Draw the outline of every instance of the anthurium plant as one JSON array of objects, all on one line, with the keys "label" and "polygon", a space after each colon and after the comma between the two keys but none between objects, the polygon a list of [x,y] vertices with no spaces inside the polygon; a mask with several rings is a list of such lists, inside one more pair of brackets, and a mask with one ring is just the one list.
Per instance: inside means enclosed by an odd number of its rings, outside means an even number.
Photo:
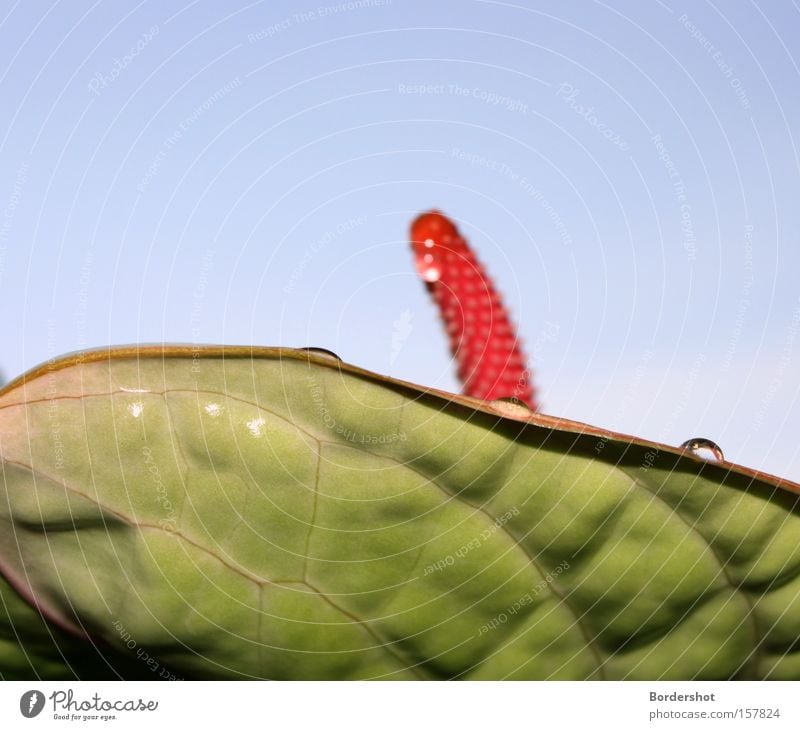
[{"label": "anthurium plant", "polygon": [[285,679],[800,679],[800,485],[681,448],[659,444],[540,413],[520,345],[495,289],[454,225],[439,213],[429,213],[414,222],[411,239],[417,267],[440,306],[466,394],[452,394],[367,372],[323,350],[239,347],[141,346],[110,348],[64,357],[21,376],[0,391],[0,674],[1,678]]}]

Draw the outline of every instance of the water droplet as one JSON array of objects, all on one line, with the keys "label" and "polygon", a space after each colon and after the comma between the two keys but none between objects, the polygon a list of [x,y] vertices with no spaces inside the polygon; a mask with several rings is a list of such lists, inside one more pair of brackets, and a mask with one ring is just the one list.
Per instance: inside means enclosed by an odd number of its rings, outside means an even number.
[{"label": "water droplet", "polygon": [[530,416],[533,412],[527,404],[515,397],[503,397],[490,401],[490,404],[496,409],[508,415],[525,417]]},{"label": "water droplet", "polygon": [[724,461],[724,455],[721,448],[714,442],[709,439],[699,437],[689,439],[680,445],[681,447],[699,458],[710,461]]},{"label": "water droplet", "polygon": [[342,362],[342,359],[335,353],[324,348],[314,347],[304,347],[299,349],[302,351],[314,354],[324,359],[328,359],[337,362]]}]

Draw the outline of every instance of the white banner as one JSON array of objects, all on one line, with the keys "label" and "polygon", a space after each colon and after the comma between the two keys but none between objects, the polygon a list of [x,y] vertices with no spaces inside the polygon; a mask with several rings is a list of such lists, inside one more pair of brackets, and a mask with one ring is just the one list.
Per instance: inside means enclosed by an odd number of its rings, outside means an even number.
[{"label": "white banner", "polygon": [[460,730],[563,727],[631,729],[696,727],[723,728],[800,728],[798,689],[795,683],[719,682],[625,682],[589,683],[551,682],[459,683],[437,682],[386,683],[372,682],[118,682],[0,682],[0,728],[86,727],[215,728],[295,728],[417,730],[440,727]]}]

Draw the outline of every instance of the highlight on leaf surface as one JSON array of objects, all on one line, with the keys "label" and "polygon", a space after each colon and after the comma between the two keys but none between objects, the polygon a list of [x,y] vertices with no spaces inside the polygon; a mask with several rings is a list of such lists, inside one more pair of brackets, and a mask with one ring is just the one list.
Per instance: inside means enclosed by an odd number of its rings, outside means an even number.
[{"label": "highlight on leaf surface", "polygon": [[641,679],[800,678],[800,486],[724,462],[706,462],[687,451],[532,412],[517,405],[448,394],[370,373],[314,350],[169,346],[119,348],[70,356],[24,375],[0,391],[0,674],[3,678],[538,679]]}]

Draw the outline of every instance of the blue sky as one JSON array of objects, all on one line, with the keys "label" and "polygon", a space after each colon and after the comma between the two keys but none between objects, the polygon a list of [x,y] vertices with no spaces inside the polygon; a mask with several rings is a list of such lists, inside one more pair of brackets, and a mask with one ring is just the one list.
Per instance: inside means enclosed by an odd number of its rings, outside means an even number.
[{"label": "blue sky", "polygon": [[407,241],[408,223],[418,211],[437,206],[457,220],[502,290],[529,348],[543,411],[677,445],[693,435],[713,438],[734,461],[800,481],[800,212],[798,151],[800,8],[793,2],[422,2],[398,0],[224,3],[200,2],[0,3],[0,366],[7,378],[65,351],[110,344],[163,341],[327,347],[362,367],[450,390],[459,389],[437,315],[413,268]]}]

